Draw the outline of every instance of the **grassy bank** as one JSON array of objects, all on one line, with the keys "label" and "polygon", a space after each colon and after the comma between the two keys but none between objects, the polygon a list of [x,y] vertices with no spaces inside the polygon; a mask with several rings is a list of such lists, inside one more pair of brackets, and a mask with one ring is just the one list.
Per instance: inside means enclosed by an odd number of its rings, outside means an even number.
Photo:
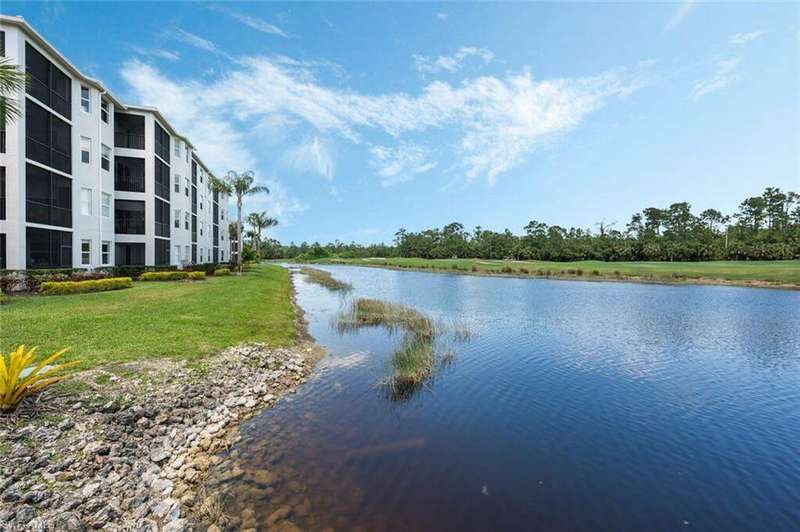
[{"label": "grassy bank", "polygon": [[430,269],[474,273],[523,275],[568,278],[622,279],[635,281],[668,282],[722,283],[740,285],[780,285],[800,287],[800,261],[722,261],[700,262],[615,262],[589,261],[565,262],[531,261],[514,261],[471,259],[366,258],[362,259],[338,259],[319,262],[418,269]]},{"label": "grassy bank", "polygon": [[102,364],[146,358],[169,357],[192,359],[244,341],[259,341],[275,346],[284,346],[293,342],[296,337],[289,274],[285,269],[270,264],[256,267],[240,276],[211,277],[202,282],[135,283],[133,288],[118,291],[48,297],[38,296],[11,297],[11,304],[0,306],[0,350],[5,352],[19,344],[39,345],[41,354],[70,346],[64,360],[81,359],[80,370]]}]

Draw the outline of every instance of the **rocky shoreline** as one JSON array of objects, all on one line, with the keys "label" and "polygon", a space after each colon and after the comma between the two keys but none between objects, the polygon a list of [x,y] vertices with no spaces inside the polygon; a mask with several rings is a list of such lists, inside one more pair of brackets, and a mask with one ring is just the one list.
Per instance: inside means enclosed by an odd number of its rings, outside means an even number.
[{"label": "rocky shoreline", "polygon": [[0,417],[0,530],[75,531],[94,529],[150,531],[219,530],[213,521],[219,503],[214,494],[205,493],[202,483],[209,468],[222,460],[216,453],[237,441],[240,422],[269,406],[304,383],[320,354],[319,348],[307,340],[288,348],[270,348],[262,344],[243,344],[193,363],[170,360],[139,361],[86,371],[42,394],[35,403],[23,405],[19,418]]}]

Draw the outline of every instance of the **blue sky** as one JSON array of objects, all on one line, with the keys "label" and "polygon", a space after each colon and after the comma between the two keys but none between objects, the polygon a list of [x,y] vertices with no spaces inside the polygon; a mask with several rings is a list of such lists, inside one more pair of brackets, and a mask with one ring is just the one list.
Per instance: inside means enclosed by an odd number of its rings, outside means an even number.
[{"label": "blue sky", "polygon": [[100,79],[123,101],[156,106],[198,146],[202,158],[220,175],[231,169],[252,169],[273,194],[247,203],[247,210],[267,210],[282,222],[271,234],[283,241],[390,241],[398,227],[416,230],[458,221],[466,225],[518,232],[531,219],[567,226],[593,227],[598,220],[615,221],[620,229],[641,208],[688,200],[698,211],[712,206],[731,213],[742,199],[770,185],[800,191],[800,4],[641,3],[633,4],[467,4],[95,3],[3,3],[3,13],[22,15],[82,70]]}]

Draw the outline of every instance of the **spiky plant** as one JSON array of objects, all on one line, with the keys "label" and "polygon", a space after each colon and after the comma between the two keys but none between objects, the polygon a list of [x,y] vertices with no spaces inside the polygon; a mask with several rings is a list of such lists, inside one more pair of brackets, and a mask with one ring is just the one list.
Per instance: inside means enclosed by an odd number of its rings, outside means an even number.
[{"label": "spiky plant", "polygon": [[[20,345],[6,356],[0,351],[0,411],[7,412],[13,411],[23,399],[40,391],[47,387],[56,383],[63,379],[64,375],[58,374],[66,368],[75,365],[79,361],[74,361],[53,366],[48,366],[65,353],[66,349],[57,352],[45,358],[34,366],[36,347],[26,351],[24,345]],[[24,377],[23,373],[27,368],[31,369]]]},{"label": "spiky plant", "polygon": [[0,59],[0,123],[13,122],[20,117],[21,109],[17,97],[19,92],[24,89],[27,77],[24,71],[17,65],[11,62],[10,59]]}]

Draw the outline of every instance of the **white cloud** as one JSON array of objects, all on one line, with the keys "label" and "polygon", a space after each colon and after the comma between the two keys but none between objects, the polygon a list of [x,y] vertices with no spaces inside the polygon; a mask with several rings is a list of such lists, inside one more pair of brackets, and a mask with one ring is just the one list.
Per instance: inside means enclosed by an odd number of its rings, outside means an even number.
[{"label": "white cloud", "polygon": [[486,49],[474,47],[461,47],[453,56],[447,56],[429,57],[416,54],[412,55],[416,69],[422,73],[437,73],[442,71],[455,72],[463,68],[466,59],[472,57],[476,57],[483,60],[484,64],[491,62],[494,57],[493,53]]},{"label": "white cloud", "polygon": [[163,49],[150,49],[137,47],[133,49],[137,54],[141,55],[154,57],[174,62],[180,59],[180,54],[174,51]]},{"label": "white cloud", "polygon": [[[414,147],[424,151],[424,133],[438,132],[456,136],[449,158],[457,160],[469,180],[484,176],[491,184],[501,174],[524,162],[534,151],[581,124],[589,114],[605,105],[613,98],[623,98],[642,85],[639,74],[621,69],[611,70],[590,77],[535,80],[529,72],[509,73],[501,78],[489,76],[467,79],[456,85],[440,81],[427,84],[416,94],[394,92],[371,94],[325,86],[317,80],[313,69],[302,63],[266,57],[250,57],[236,60],[228,73],[211,80],[201,79],[176,82],[149,66],[137,61],[128,62],[121,73],[139,101],[160,107],[181,131],[185,131],[201,149],[201,155],[217,168],[252,168],[256,159],[248,147],[258,135],[254,128],[280,124],[272,130],[285,135],[295,127],[310,127],[318,134],[337,135],[359,144],[365,131],[387,135],[398,144],[386,154],[386,164],[378,167],[379,175],[388,183],[413,174],[431,161],[415,164]],[[408,143],[407,134],[414,134],[419,144]],[[402,160],[403,170],[387,175]]]},{"label": "white cloud", "polygon": [[263,19],[235,11],[227,8],[214,6],[211,9],[225,14],[245,25],[260,32],[270,34],[277,35],[286,38],[290,37],[285,31],[271,23]]},{"label": "white cloud", "polygon": [[176,28],[173,33],[176,39],[191,46],[213,53],[218,53],[219,51],[215,44],[211,41],[182,29]]},{"label": "white cloud", "polygon": [[684,0],[675,10],[670,18],[667,22],[664,28],[664,31],[670,31],[679,25],[695,6],[695,0]]},{"label": "white cloud", "polygon": [[283,159],[285,163],[296,170],[303,172],[313,172],[328,180],[332,180],[334,176],[334,166],[333,158],[327,145],[315,136],[288,150]]},{"label": "white cloud", "polygon": [[436,15],[437,18],[442,21],[447,21],[449,17],[449,14],[445,12],[437,12]]},{"label": "white cloud", "polygon": [[370,152],[372,156],[371,164],[377,171],[381,179],[382,186],[386,187],[411,180],[415,175],[428,172],[436,167],[436,163],[428,160],[428,155],[424,149],[412,143],[402,143],[398,146],[393,148],[382,146],[370,146]]},{"label": "white cloud", "polygon": [[760,30],[756,31],[747,33],[737,33],[731,36],[729,40],[729,44],[736,45],[744,45],[755,40],[765,34],[767,30]]},{"label": "white cloud", "polygon": [[715,74],[711,78],[697,82],[692,90],[692,99],[697,100],[703,97],[714,92],[721,90],[739,79],[738,66],[741,62],[741,58],[732,58],[717,61]]},{"label": "white cloud", "polygon": [[248,213],[266,211],[268,215],[279,220],[280,225],[285,226],[291,225],[291,221],[294,216],[307,210],[309,206],[300,202],[292,196],[283,184],[281,180],[275,177],[264,179],[257,179],[255,184],[266,186],[269,190],[271,194],[256,194],[248,197],[246,201],[246,207],[242,210]]}]

